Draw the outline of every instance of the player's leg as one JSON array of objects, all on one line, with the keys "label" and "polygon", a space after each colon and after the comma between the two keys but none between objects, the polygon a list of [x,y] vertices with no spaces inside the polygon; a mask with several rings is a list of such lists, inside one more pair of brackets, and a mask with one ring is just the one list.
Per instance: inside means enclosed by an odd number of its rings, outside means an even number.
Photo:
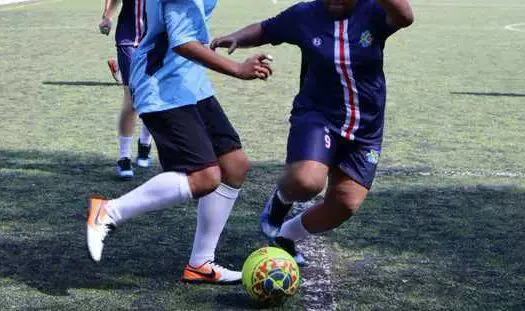
[{"label": "player's leg", "polygon": [[[222,178],[221,183],[215,191],[199,200],[198,207],[197,227],[190,261],[183,274],[183,281],[198,283],[199,282],[207,282],[209,277],[204,273],[199,273],[201,266],[215,262],[215,251],[221,234],[225,226],[239,193],[249,168],[249,161],[242,149],[240,138],[226,116],[217,100],[212,97],[200,102],[197,106],[204,121],[218,159]],[[226,271],[222,268],[222,273],[232,282],[241,280],[241,273],[234,271]]]},{"label": "player's leg", "polygon": [[151,152],[152,137],[147,127],[143,123],[140,133],[138,142],[138,149],[136,161],[137,165],[142,168],[146,168],[150,167],[152,163],[152,159],[150,154]]},{"label": "player's leg", "polygon": [[[118,59],[124,91],[123,102],[119,122],[119,159],[117,163],[117,176],[122,179],[129,179],[134,176],[131,162],[132,154],[133,137],[135,129],[137,116],[134,110],[130,90],[128,86],[129,82],[130,68],[132,55],[136,49],[132,46],[117,46],[118,55]],[[149,167],[151,163],[150,153],[151,147],[151,136],[147,128],[143,126],[138,143],[138,148],[137,165],[141,167]]]},{"label": "player's leg", "polygon": [[285,172],[267,201],[261,217],[261,228],[264,234],[273,239],[277,234],[294,201],[307,201],[319,194],[325,186],[329,167],[335,157],[336,146],[333,136],[324,125],[324,121],[313,115],[305,115],[304,117],[293,119],[288,139],[287,154],[287,164]]},{"label": "player's leg", "polygon": [[338,155],[338,167],[331,170],[329,181],[328,190],[324,201],[310,208],[283,224],[276,240],[280,244],[292,254],[296,252],[294,243],[299,240],[303,239],[312,234],[317,234],[329,231],[335,229],[357,212],[366,197],[374,179],[376,170],[378,153],[367,149],[361,149],[352,144],[347,142]]},{"label": "player's leg", "polygon": [[112,227],[136,216],[152,211],[174,206],[194,198],[199,198],[213,192],[220,183],[220,169],[205,127],[194,104],[165,111],[143,114],[141,117],[152,133],[158,149],[159,157],[164,173],[157,175],[136,189],[117,199],[108,201],[100,199],[91,200],[87,229],[88,247],[92,257],[96,261],[100,261],[104,239]]},{"label": "player's leg", "polygon": [[128,85],[123,85],[123,100],[119,120],[119,125],[118,129],[119,135],[119,157],[117,163],[117,177],[123,180],[127,180],[133,178],[134,175],[132,165],[131,157],[133,141],[133,137],[136,121],[136,114],[132,107],[130,91]]}]

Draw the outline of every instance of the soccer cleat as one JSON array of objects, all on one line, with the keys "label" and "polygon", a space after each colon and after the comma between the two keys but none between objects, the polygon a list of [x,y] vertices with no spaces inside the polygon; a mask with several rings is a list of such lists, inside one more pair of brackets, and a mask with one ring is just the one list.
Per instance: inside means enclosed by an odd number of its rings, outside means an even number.
[{"label": "soccer cleat", "polygon": [[121,83],[121,79],[119,67],[117,62],[113,57],[109,57],[107,61],[108,66],[111,74],[113,78],[117,83]]},{"label": "soccer cleat", "polygon": [[91,258],[96,262],[100,262],[104,244],[104,240],[111,231],[115,229],[116,225],[115,223],[107,213],[107,207],[108,201],[99,197],[92,197],[89,202],[87,224],[87,245]]},{"label": "soccer cleat", "polygon": [[208,284],[231,285],[240,284],[242,280],[242,273],[237,271],[232,271],[225,268],[213,262],[209,261],[198,267],[193,267],[189,265],[186,266],[183,273],[182,282],[186,283],[197,284],[201,284],[205,283]]},{"label": "soccer cleat", "polygon": [[286,216],[290,210],[293,204],[283,204],[277,196],[277,188],[275,188],[269,198],[266,202],[260,219],[260,226],[262,231],[267,237],[271,239],[277,236],[284,221]]},{"label": "soccer cleat", "polygon": [[132,161],[128,158],[123,158],[117,161],[117,177],[122,180],[129,180],[133,178],[134,174],[131,162]]},{"label": "soccer cleat", "polygon": [[271,240],[272,247],[273,246],[278,247],[284,250],[290,254],[294,259],[296,261],[297,265],[301,267],[305,267],[309,265],[308,264],[304,256],[301,252],[297,251],[294,241],[287,239],[283,237],[277,237]]},{"label": "soccer cleat", "polygon": [[142,168],[147,168],[151,166],[152,164],[152,159],[150,155],[151,149],[151,145],[141,144],[140,139],[138,142],[138,155],[136,159],[136,165]]}]

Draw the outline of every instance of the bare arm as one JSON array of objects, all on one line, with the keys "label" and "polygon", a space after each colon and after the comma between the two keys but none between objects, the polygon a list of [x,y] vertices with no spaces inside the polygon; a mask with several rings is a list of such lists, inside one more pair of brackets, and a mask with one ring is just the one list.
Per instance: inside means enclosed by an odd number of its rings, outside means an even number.
[{"label": "bare arm", "polygon": [[377,0],[385,10],[388,16],[388,22],[393,26],[399,28],[404,28],[410,26],[414,21],[414,16],[409,0]]},{"label": "bare arm", "polygon": [[104,13],[103,11],[102,19],[112,19],[116,11],[117,7],[120,2],[120,0],[105,0]]},{"label": "bare arm", "polygon": [[102,15],[102,20],[100,24],[99,25],[99,29],[101,33],[107,35],[111,32],[112,24],[112,19],[114,15],[118,5],[120,2],[120,0],[105,0],[104,11]]},{"label": "bare arm", "polygon": [[210,48],[214,50],[219,47],[224,48],[228,48],[228,53],[231,54],[238,48],[246,48],[260,46],[266,44],[266,42],[263,42],[263,29],[261,23],[255,23],[244,28],[238,31],[228,35],[214,39],[210,46]]},{"label": "bare arm", "polygon": [[188,59],[199,63],[208,68],[217,72],[241,79],[245,80],[260,79],[266,80],[272,73],[272,71],[267,61],[271,61],[271,56],[261,53],[249,58],[243,63],[239,63],[214,52],[214,51],[197,41],[191,41],[180,46],[173,48],[174,52]]}]

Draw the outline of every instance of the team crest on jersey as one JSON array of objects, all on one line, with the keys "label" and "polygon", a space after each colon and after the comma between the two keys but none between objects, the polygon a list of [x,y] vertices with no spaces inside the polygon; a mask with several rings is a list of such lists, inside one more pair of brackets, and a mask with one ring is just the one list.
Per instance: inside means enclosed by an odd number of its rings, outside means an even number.
[{"label": "team crest on jersey", "polygon": [[361,35],[359,44],[364,48],[366,48],[372,45],[374,39],[370,31],[366,30],[368,31],[364,31]]},{"label": "team crest on jersey", "polygon": [[372,150],[366,154],[366,161],[371,164],[377,165],[379,161],[380,154],[376,151],[374,150]]},{"label": "team crest on jersey", "polygon": [[312,44],[317,47],[320,47],[322,44],[323,43],[321,38],[320,37],[316,37],[312,39]]}]

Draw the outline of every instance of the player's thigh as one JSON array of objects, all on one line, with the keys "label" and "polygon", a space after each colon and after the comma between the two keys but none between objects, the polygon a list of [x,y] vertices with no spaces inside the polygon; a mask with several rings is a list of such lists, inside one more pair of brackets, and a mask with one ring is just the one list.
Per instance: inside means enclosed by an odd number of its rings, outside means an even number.
[{"label": "player's thigh", "polygon": [[118,63],[123,85],[128,86],[129,84],[130,69],[131,65],[132,56],[136,49],[134,46],[119,46],[121,45],[117,46],[117,57]]},{"label": "player's thigh", "polygon": [[123,85],[123,94],[124,98],[122,106],[122,111],[127,113],[128,112],[135,112],[132,101],[132,98],[130,89],[128,85]]},{"label": "player's thigh", "polygon": [[373,147],[363,146],[353,142],[345,141],[341,143],[340,142],[336,156],[336,166],[349,177],[362,186],[369,190],[372,186],[375,177],[380,155],[380,147]]},{"label": "player's thigh", "polygon": [[330,168],[333,164],[337,147],[333,136],[321,120],[317,121],[312,119],[304,120],[292,119],[292,122],[289,134],[287,148],[286,171],[282,182],[294,183],[303,188],[307,189],[311,192],[319,192],[324,188],[328,172]]},{"label": "player's thigh", "polygon": [[174,171],[188,173],[195,172],[213,166],[217,165],[217,158],[214,152],[212,144],[209,138],[203,121],[195,105],[189,105],[164,111],[141,114],[141,118],[152,135],[158,150],[159,160],[164,171]]}]

